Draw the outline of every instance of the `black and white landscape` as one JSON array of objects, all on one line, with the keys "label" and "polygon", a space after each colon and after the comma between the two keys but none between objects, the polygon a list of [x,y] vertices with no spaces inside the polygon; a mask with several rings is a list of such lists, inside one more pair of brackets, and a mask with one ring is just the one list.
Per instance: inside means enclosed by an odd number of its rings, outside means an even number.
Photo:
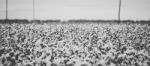
[{"label": "black and white landscape", "polygon": [[150,6],[150,0],[0,0],[0,66],[150,66]]}]

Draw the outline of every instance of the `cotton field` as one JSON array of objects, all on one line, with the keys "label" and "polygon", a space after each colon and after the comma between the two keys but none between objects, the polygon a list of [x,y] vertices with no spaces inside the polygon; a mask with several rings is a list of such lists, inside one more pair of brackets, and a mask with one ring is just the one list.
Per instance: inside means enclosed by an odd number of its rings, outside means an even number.
[{"label": "cotton field", "polygon": [[0,66],[150,66],[150,26],[146,25],[134,24],[111,24],[89,23],[78,23],[54,24],[56,23],[50,24],[17,24],[13,23],[15,24],[0,24]]}]

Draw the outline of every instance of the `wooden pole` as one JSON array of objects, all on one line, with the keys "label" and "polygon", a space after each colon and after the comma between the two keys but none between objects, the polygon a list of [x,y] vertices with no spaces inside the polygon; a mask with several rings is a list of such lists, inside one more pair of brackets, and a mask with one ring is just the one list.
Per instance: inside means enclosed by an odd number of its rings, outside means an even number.
[{"label": "wooden pole", "polygon": [[6,20],[8,20],[8,0],[6,0]]},{"label": "wooden pole", "polygon": [[120,20],[121,16],[120,17],[121,13],[121,0],[119,0],[119,6],[118,17],[118,21],[120,24]]}]

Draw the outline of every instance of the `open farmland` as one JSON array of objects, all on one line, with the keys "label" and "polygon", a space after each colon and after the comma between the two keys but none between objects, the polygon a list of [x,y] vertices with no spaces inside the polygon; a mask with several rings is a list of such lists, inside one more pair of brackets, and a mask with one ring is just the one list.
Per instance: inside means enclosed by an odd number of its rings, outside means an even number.
[{"label": "open farmland", "polygon": [[10,24],[12,25],[6,24],[0,24],[0,66],[150,66],[150,26],[146,25],[132,24],[111,24],[87,23],[81,24],[83,23],[75,23],[57,24],[54,23],[52,24]]}]

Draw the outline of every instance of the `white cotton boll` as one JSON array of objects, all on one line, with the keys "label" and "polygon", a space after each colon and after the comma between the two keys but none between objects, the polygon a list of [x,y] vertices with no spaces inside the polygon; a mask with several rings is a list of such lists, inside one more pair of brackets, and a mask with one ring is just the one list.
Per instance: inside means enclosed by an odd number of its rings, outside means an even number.
[{"label": "white cotton boll", "polygon": [[61,64],[59,63],[66,59],[62,58],[58,58],[53,61],[55,64],[59,66]]},{"label": "white cotton boll", "polygon": [[84,62],[81,63],[80,66],[91,66],[93,65],[89,63],[84,61]]},{"label": "white cotton boll", "polygon": [[8,53],[4,55],[6,56],[4,57],[9,57],[9,53]]},{"label": "white cotton boll", "polygon": [[111,62],[109,66],[115,66],[117,65]]},{"label": "white cotton boll", "polygon": [[107,44],[103,44],[105,45],[101,47],[104,48],[106,48],[110,46]]},{"label": "white cotton boll", "polygon": [[119,54],[119,56],[117,57],[121,58],[122,56],[122,58],[126,57],[126,54]]},{"label": "white cotton boll", "polygon": [[139,54],[143,54],[144,53],[145,54],[146,53],[144,49],[143,50],[139,50],[138,53]]},{"label": "white cotton boll", "polygon": [[17,63],[17,66],[23,66],[22,63]]},{"label": "white cotton boll", "polygon": [[104,60],[100,60],[95,64],[98,65],[106,66],[106,61]]},{"label": "white cotton boll", "polygon": [[108,52],[106,55],[106,57],[113,57],[113,54]]},{"label": "white cotton boll", "polygon": [[128,47],[128,49],[124,52],[126,53],[130,53],[135,52],[135,49],[131,48],[133,47]]},{"label": "white cotton boll", "polygon": [[41,58],[35,58],[35,62],[38,63],[40,63],[42,61]]},{"label": "white cotton boll", "polygon": [[143,61],[143,66],[150,66],[146,63],[149,61],[145,61],[144,63]]},{"label": "white cotton boll", "polygon": [[76,61],[74,65],[77,66],[81,66],[82,62],[80,61],[81,62],[77,61]]},{"label": "white cotton boll", "polygon": [[47,63],[47,65],[50,65],[51,64],[50,59],[51,58],[47,56],[43,61]]},{"label": "white cotton boll", "polygon": [[35,44],[37,45],[41,44],[42,40],[42,38],[41,38],[37,40]]}]

